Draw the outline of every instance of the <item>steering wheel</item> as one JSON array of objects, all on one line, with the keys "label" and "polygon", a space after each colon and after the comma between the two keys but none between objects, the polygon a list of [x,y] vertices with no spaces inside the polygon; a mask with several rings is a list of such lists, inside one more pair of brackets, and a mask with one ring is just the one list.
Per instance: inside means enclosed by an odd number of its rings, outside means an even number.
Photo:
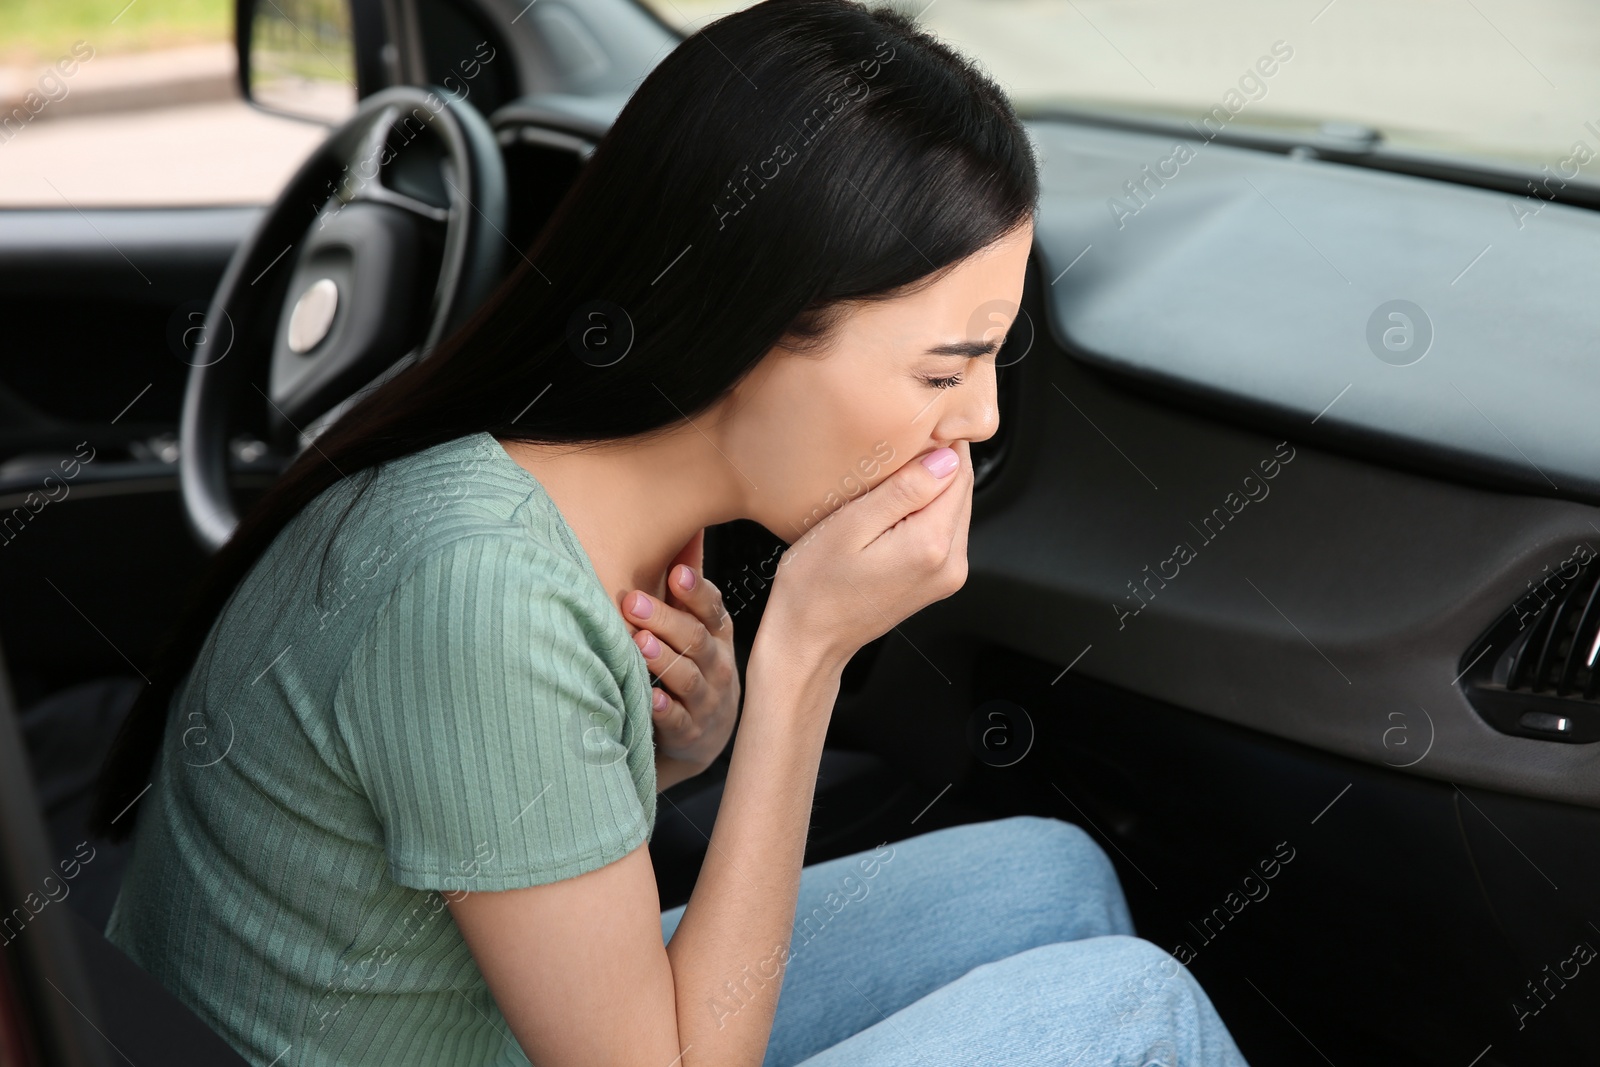
[{"label": "steering wheel", "polygon": [[[305,161],[248,239],[234,253],[207,310],[199,341],[186,347],[191,362],[180,422],[179,471],[183,503],[190,526],[208,552],[219,550],[239,523],[229,483],[229,417],[240,401],[270,404],[269,418],[281,435],[296,434],[302,449],[364,390],[427,353],[476,309],[498,282],[507,209],[506,174],[494,133],[476,109],[443,90],[399,86],[373,94]],[[254,384],[268,359],[266,392]]]}]

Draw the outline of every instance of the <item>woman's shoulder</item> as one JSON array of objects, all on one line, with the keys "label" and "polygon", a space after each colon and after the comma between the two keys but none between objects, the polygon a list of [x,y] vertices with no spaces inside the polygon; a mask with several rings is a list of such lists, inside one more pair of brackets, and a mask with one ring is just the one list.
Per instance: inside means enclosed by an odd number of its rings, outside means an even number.
[{"label": "woman's shoulder", "polygon": [[370,474],[366,486],[353,489],[357,499],[343,522],[336,522],[342,508],[336,500],[327,511],[331,524],[323,536],[332,538],[330,555],[345,567],[369,570],[398,561],[401,574],[428,558],[469,548],[459,542],[484,539],[507,542],[521,561],[537,561],[547,568],[564,570],[577,564],[552,503],[533,476],[513,461],[491,434],[477,433],[454,439],[393,460]]},{"label": "woman's shoulder", "polygon": [[446,533],[464,525],[495,526],[517,521],[544,494],[533,476],[514,462],[490,434],[478,433],[456,438],[389,461],[367,475],[368,483],[358,504],[364,522],[399,523],[421,530]]},{"label": "woman's shoulder", "polygon": [[546,599],[560,601],[576,614],[593,617],[607,604],[586,559],[576,556],[552,502],[532,475],[516,464],[491,435],[484,433],[458,438],[404,456],[332,486],[286,528],[270,551],[264,577],[284,595],[314,599],[312,628],[325,638],[333,626],[352,635],[365,629],[381,606],[404,584],[426,583],[438,594],[471,598],[474,589],[486,591],[515,573],[523,587]]}]

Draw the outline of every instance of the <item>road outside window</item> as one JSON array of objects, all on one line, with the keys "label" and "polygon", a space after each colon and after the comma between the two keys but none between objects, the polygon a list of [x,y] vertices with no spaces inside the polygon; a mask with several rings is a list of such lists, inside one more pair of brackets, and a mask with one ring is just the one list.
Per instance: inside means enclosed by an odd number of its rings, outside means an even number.
[{"label": "road outside window", "polygon": [[[266,114],[244,103],[238,94],[231,0],[0,0],[0,207],[70,208],[270,203],[305,157],[326,137],[326,126]],[[298,21],[319,5],[283,0],[280,6]]]}]

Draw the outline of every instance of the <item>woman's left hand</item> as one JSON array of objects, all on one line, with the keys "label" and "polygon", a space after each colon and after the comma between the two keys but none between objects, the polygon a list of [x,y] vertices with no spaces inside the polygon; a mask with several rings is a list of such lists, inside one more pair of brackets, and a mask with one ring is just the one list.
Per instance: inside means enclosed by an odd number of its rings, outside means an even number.
[{"label": "woman's left hand", "polygon": [[723,606],[722,593],[702,576],[704,533],[702,529],[678,554],[667,574],[668,604],[637,589],[623,597],[624,616],[636,629],[633,639],[645,657],[649,671],[662,683],[652,691],[659,790],[704,771],[727,745],[736,720],[740,698],[740,688],[733,648],[733,622]]}]

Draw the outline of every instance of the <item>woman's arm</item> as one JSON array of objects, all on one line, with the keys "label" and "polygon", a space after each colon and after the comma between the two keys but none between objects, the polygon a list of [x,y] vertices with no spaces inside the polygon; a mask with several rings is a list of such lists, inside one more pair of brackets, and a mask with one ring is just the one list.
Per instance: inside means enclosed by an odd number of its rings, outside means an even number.
[{"label": "woman's arm", "polygon": [[760,629],[747,668],[744,723],[735,739],[723,798],[698,881],[670,946],[662,946],[657,887],[646,847],[579,877],[531,888],[467,894],[449,907],[523,1051],[541,1067],[599,1064],[644,1067],[760,1065],[768,1039],[788,948],[819,761],[844,662],[797,645],[782,628]]}]

